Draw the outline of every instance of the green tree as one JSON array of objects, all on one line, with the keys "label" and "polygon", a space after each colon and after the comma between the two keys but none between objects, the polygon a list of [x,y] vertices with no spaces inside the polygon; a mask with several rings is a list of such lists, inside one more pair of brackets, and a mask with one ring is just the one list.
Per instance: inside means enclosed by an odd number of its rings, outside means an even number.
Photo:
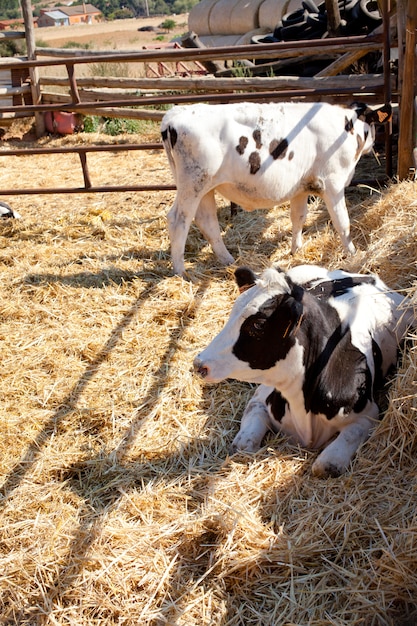
[{"label": "green tree", "polygon": [[[144,16],[149,12],[150,15],[167,15],[184,13],[189,11],[199,0],[90,0],[95,7],[100,10],[105,19],[117,19],[129,16]],[[0,0],[0,19],[16,19],[21,18],[20,0]],[[34,8],[34,15],[39,15],[41,6],[44,6],[43,0],[32,0]],[[60,0],[55,0],[58,7],[64,3]],[[78,5],[82,4],[81,0],[75,0],[74,5]],[[165,29],[169,32],[172,28]]]},{"label": "green tree", "polygon": [[16,19],[21,18],[20,5],[19,0],[1,0],[0,5],[0,19]]},{"label": "green tree", "polygon": [[15,56],[19,54],[23,54],[22,44],[19,44],[13,40],[6,40],[4,41],[0,41],[0,57],[11,57]]},{"label": "green tree", "polygon": [[169,14],[172,12],[170,8],[170,4],[169,4],[163,0],[148,0],[150,14],[155,15],[164,15]]},{"label": "green tree", "polygon": [[160,26],[165,30],[168,32],[169,32],[175,28],[176,27],[176,23],[175,20],[171,19],[167,18],[169,19],[164,20]]},{"label": "green tree", "polygon": [[175,0],[172,5],[171,8],[173,13],[177,14],[181,14],[189,12],[192,8],[199,0]]}]

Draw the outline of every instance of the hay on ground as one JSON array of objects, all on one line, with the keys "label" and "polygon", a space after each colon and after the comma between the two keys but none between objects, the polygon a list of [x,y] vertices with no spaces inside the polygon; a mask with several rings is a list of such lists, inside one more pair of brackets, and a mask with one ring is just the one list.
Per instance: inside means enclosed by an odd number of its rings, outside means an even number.
[{"label": "hay on ground", "polygon": [[[269,437],[258,454],[229,456],[228,450],[253,387],[233,380],[207,387],[191,374],[192,359],[223,325],[236,293],[231,268],[221,268],[195,227],[187,243],[187,265],[192,281],[172,277],[165,217],[174,195],[170,192],[64,196],[22,196],[7,199],[24,219],[0,223],[1,317],[0,432],[2,488],[0,570],[0,620],[2,624],[226,626],[410,626],[417,623],[417,523],[416,334],[412,334],[388,392],[385,415],[369,441],[362,446],[346,476],[321,481],[310,476],[315,454],[293,446],[282,437]],[[275,262],[285,268],[305,261],[357,271],[377,271],[390,286],[414,296],[417,278],[417,184],[409,181],[380,190],[359,189],[348,191],[353,236],[359,252],[348,260],[320,202],[312,203],[305,231],[305,248],[290,258],[290,223],[287,209],[239,214],[232,220],[225,202],[219,213],[227,244],[239,261],[259,270]],[[79,166],[68,157],[40,157],[0,159],[0,184],[4,189],[26,180],[44,186],[81,184]],[[92,155],[88,165],[97,184],[147,179],[164,182],[170,177],[163,153]],[[90,141],[85,136],[58,141]]]}]

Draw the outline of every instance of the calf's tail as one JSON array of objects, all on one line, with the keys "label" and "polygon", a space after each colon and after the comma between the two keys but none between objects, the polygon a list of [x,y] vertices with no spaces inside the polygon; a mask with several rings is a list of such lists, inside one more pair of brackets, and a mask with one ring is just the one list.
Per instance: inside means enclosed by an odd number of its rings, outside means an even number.
[{"label": "calf's tail", "polygon": [[168,125],[168,126],[162,128],[161,130],[162,140],[165,150],[172,172],[175,178],[175,163],[173,154],[173,150],[177,141],[177,133],[174,127]]}]

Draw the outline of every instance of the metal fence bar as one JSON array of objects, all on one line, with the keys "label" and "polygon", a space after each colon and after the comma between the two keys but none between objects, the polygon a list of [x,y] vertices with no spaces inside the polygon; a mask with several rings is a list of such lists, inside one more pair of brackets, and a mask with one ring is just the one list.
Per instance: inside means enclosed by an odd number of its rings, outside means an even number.
[{"label": "metal fence bar", "polygon": [[92,186],[87,164],[87,152],[118,152],[134,150],[159,150],[163,149],[162,143],[156,143],[111,145],[99,146],[68,146],[60,148],[42,148],[12,149],[0,150],[0,157],[11,156],[16,156],[20,157],[47,154],[78,154],[80,159],[84,181],[84,187],[69,188],[55,187],[57,188],[19,189],[4,189],[0,190],[0,196],[19,195],[52,194],[70,193],[68,194],[90,193],[151,191],[167,191],[176,189],[176,185],[143,185],[127,186],[123,185],[119,186]]},{"label": "metal fence bar", "polygon": [[163,144],[160,142],[153,142],[155,143],[133,144],[112,144],[88,146],[73,146],[53,147],[14,149],[0,149],[0,157],[5,156],[23,156],[49,154],[99,152],[115,152],[135,150],[159,150],[163,149]]},{"label": "metal fence bar", "polygon": [[70,188],[50,188],[24,189],[0,190],[0,196],[26,195],[30,195],[71,194],[96,193],[97,192],[102,193],[111,192],[109,193],[122,192],[138,192],[149,191],[153,192],[164,191],[171,191],[176,190],[176,185],[164,185],[160,185],[116,186],[110,186],[96,187],[92,186],[89,188],[84,187]]}]

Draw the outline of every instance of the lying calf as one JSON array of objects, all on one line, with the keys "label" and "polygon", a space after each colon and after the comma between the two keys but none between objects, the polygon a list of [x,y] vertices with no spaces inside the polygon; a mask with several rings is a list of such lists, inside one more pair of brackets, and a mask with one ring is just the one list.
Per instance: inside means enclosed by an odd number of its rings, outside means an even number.
[{"label": "lying calf", "polygon": [[313,465],[314,474],[320,476],[336,476],[345,471],[360,444],[367,439],[380,413],[373,395],[397,360],[398,347],[414,317],[411,307],[406,307],[406,298],[392,291],[375,275],[350,274],[344,271],[328,271],[322,267],[301,265],[284,273],[278,269],[267,269],[259,279],[249,268],[237,268],[236,279],[242,293],[237,299],[225,327],[195,359],[194,368],[206,381],[217,382],[229,378],[260,384],[245,410],[239,432],[233,442],[233,450],[257,451],[267,430],[281,431],[303,446],[310,448],[324,448]]}]

